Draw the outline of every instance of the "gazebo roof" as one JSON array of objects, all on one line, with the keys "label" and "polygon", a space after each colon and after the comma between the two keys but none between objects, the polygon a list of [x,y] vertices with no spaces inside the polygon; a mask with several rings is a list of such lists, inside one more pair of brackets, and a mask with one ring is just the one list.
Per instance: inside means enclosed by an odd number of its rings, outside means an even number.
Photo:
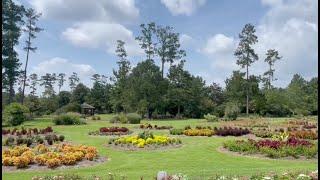
[{"label": "gazebo roof", "polygon": [[86,103],[82,103],[84,104],[81,104],[81,108],[86,109],[92,109],[96,108]]}]

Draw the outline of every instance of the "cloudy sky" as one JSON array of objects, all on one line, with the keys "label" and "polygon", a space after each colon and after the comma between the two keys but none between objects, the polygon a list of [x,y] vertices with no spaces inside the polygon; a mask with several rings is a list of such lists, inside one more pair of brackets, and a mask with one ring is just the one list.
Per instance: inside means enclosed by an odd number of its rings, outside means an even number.
[{"label": "cloudy sky", "polygon": [[[233,54],[239,40],[237,36],[247,22],[256,26],[258,41],[254,48],[259,55],[259,60],[251,67],[252,73],[257,75],[265,72],[267,67],[264,61],[266,50],[274,47],[281,54],[282,60],[276,63],[276,70],[275,75],[278,80],[274,85],[283,87],[287,86],[294,73],[299,73],[307,79],[317,76],[318,66],[318,47],[317,43],[318,35],[318,2],[314,0],[223,0],[217,1],[205,0],[82,0],[15,0],[28,7],[32,7],[43,14],[38,24],[45,30],[39,34],[34,43],[38,47],[38,51],[30,56],[29,72],[38,74],[63,72],[69,75],[73,72],[78,72],[81,80],[87,85],[91,87],[90,76],[95,73],[112,76],[112,68],[116,68],[115,43],[118,39],[125,41],[130,60],[133,65],[146,58],[135,39],[139,32],[139,24],[153,21],[157,24],[171,26],[179,33],[182,46],[187,52],[186,63],[186,69],[193,74],[202,76],[208,85],[215,81],[223,87],[225,79],[231,75],[232,71],[239,69]],[[17,47],[21,60],[25,60],[26,53],[22,51],[22,47]],[[27,37],[21,36],[21,43]]]}]

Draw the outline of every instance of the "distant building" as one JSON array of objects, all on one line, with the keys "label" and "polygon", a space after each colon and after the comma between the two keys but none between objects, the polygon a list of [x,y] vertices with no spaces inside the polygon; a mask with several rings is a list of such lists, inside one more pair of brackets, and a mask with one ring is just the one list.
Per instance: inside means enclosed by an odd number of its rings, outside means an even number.
[{"label": "distant building", "polygon": [[92,106],[86,103],[82,103],[84,104],[81,104],[81,114],[83,114],[93,116],[94,114],[95,107]]}]

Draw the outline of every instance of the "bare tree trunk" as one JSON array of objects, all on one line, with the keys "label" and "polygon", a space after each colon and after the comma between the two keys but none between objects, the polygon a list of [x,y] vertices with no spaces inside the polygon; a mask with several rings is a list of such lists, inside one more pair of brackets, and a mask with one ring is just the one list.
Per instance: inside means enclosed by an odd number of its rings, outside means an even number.
[{"label": "bare tree trunk", "polygon": [[246,113],[248,117],[249,113],[249,89],[248,84],[249,86],[249,81],[248,77],[249,79],[248,70],[248,65],[246,66],[247,72],[247,81],[246,96]]},{"label": "bare tree trunk", "polygon": [[[21,99],[21,102],[23,105],[24,101],[24,97],[25,87],[25,83],[27,78],[26,73],[27,75],[27,69],[29,54],[31,37],[30,33],[32,32],[29,31],[28,43],[27,52],[26,62],[25,67],[24,74],[23,87]],[[31,26],[31,21],[29,21],[29,25]]]}]

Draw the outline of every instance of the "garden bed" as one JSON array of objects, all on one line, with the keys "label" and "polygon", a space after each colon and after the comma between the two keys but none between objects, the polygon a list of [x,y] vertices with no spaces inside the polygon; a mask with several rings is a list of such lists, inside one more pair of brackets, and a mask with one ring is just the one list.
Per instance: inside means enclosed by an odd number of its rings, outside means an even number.
[{"label": "garden bed", "polygon": [[[88,167],[97,165],[105,162],[108,161],[108,157],[98,156],[93,160],[91,161],[86,159],[78,162],[74,165],[70,166],[71,165],[62,165],[58,167],[55,168],[55,170],[62,170],[66,169]],[[13,172],[18,171],[16,172],[27,171],[31,171],[48,170],[52,170],[52,168],[48,168],[47,166],[40,166],[36,164],[32,164],[28,166],[29,167],[19,169],[13,166],[2,166],[2,171],[5,172]]]},{"label": "garden bed", "polygon": [[221,146],[216,149],[216,150],[221,153],[227,154],[235,156],[244,157],[253,158],[269,160],[284,160],[301,161],[316,161],[318,159],[318,155],[317,154],[314,158],[308,159],[306,157],[302,156],[298,158],[299,159],[289,156],[290,157],[286,157],[276,158],[278,159],[268,157],[264,154],[260,153],[252,154],[240,152],[231,151],[228,149],[222,146]]},{"label": "garden bed", "polygon": [[90,132],[87,134],[92,135],[98,136],[96,135],[107,136],[114,136],[127,135],[132,133],[132,131],[129,131],[129,129],[125,127],[103,127],[101,128],[97,131]]},{"label": "garden bed", "polygon": [[165,149],[173,147],[179,147],[182,143],[180,139],[164,136],[153,135],[150,131],[145,131],[139,134],[140,135],[123,137],[109,139],[108,144],[108,146],[113,147],[117,149],[128,150],[136,150],[145,149],[149,150],[160,149]]},{"label": "garden bed", "polygon": [[227,141],[222,146],[230,151],[237,152],[243,154],[263,154],[264,156],[277,159],[287,157],[292,157],[298,159],[302,157],[309,159],[316,158],[318,157],[318,151],[317,142],[315,143],[308,141],[294,138],[290,138],[286,140],[273,140],[267,139],[255,140],[251,139],[245,140],[237,140]]},{"label": "garden bed", "polygon": [[101,162],[103,159],[99,158],[98,153],[95,147],[91,146],[79,145],[74,145],[63,143],[65,144],[56,144],[51,146],[47,146],[42,144],[37,145],[33,149],[26,146],[16,146],[12,148],[2,149],[2,169],[7,170],[28,169],[31,167],[34,169],[38,167],[41,169],[54,169],[63,166],[74,166],[92,164],[85,161]]},{"label": "garden bed", "polygon": [[122,144],[118,145],[110,144],[106,144],[105,146],[116,150],[133,151],[142,151],[159,150],[165,150],[179,148],[183,146],[182,144],[178,144],[160,145],[145,145],[144,148],[140,148],[130,144]]}]

